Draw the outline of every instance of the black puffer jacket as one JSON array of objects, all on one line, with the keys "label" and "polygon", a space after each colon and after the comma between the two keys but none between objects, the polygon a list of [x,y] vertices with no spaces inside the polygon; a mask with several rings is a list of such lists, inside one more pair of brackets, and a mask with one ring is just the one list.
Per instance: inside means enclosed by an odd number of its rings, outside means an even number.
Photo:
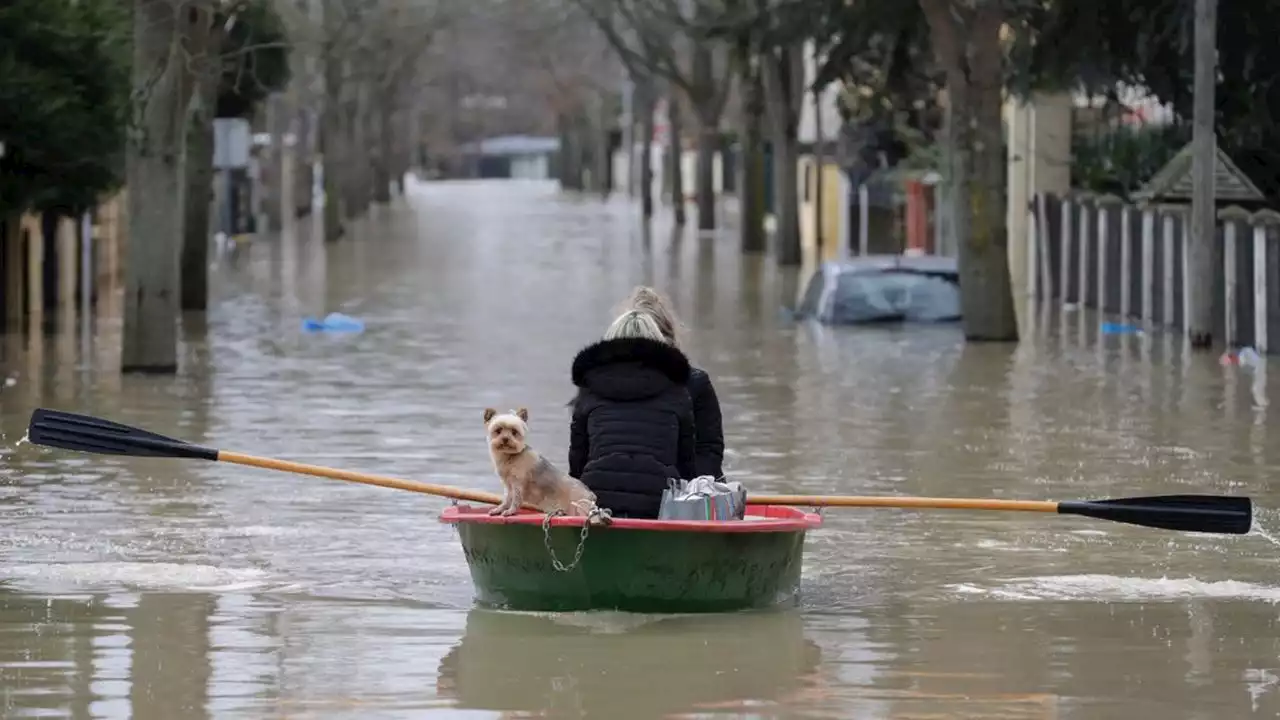
[{"label": "black puffer jacket", "polygon": [[699,368],[692,368],[687,386],[693,405],[695,421],[696,445],[696,476],[708,475],[719,480],[723,475],[723,465],[724,444],[721,409],[715,390],[707,373]]},{"label": "black puffer jacket", "polygon": [[596,494],[599,505],[611,510],[617,517],[656,518],[669,478],[693,478],[696,469],[693,405],[686,385],[690,375],[690,364],[682,352],[667,343],[639,338],[605,340],[583,349],[573,361],[572,378],[579,391],[574,403],[569,452],[569,474],[582,480]]}]

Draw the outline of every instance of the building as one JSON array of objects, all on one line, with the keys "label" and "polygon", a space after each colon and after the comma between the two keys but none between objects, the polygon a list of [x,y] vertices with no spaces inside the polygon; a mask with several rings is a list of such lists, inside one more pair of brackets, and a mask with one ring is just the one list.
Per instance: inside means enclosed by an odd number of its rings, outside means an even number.
[{"label": "building", "polygon": [[509,135],[489,138],[462,146],[459,151],[463,159],[463,176],[474,178],[497,178],[535,180],[546,180],[552,177],[553,161],[560,148],[559,138],[523,135]]}]

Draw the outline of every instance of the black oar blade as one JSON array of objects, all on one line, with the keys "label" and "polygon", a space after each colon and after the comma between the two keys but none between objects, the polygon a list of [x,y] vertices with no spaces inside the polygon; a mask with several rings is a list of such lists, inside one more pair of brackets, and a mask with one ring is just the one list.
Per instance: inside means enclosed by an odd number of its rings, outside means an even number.
[{"label": "black oar blade", "polygon": [[1225,534],[1246,534],[1251,530],[1252,516],[1252,502],[1246,497],[1202,495],[1171,495],[1106,500],[1059,502],[1058,513],[1072,514],[1142,526],[1180,531]]},{"label": "black oar blade", "polygon": [[32,443],[44,446],[97,454],[217,460],[217,451],[132,427],[90,416],[39,408],[33,412],[28,430],[28,438]]}]

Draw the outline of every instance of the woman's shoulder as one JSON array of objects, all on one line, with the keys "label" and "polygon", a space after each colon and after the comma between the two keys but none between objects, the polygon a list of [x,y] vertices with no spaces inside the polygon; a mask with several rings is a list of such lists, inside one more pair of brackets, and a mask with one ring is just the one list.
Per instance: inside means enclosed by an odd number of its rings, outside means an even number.
[{"label": "woman's shoulder", "polygon": [[691,395],[696,398],[709,392],[714,392],[712,382],[708,373],[703,369],[696,367],[691,367],[689,379],[686,385]]}]

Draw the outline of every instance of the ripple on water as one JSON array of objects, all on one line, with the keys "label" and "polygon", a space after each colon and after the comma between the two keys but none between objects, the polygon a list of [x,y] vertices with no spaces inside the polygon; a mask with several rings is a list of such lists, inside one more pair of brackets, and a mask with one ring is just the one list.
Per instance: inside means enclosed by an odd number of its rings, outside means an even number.
[{"label": "ripple on water", "polygon": [[[712,699],[769,716],[1035,718],[1106,713],[1125,718],[1248,717],[1278,717],[1275,565],[1280,507],[1280,445],[1268,441],[1269,418],[1222,382],[1237,371],[1164,350],[1157,337],[1096,345],[1071,330],[1096,328],[1096,317],[1076,312],[1016,344],[965,344],[956,329],[826,328],[782,320],[776,310],[797,297],[793,271],[739,252],[734,235],[633,234],[634,209],[517,183],[425,184],[351,227],[355,242],[315,244],[304,234],[253,244],[247,257],[216,270],[207,328],[183,324],[182,372],[172,379],[118,376],[119,319],[102,312],[90,369],[63,335],[41,347],[18,335],[0,339],[0,380],[21,370],[20,382],[0,393],[0,611],[0,716],[182,718],[198,707],[217,719],[317,715],[338,720],[414,715],[429,704],[456,706],[442,712],[565,716],[599,698],[602,717],[687,713]],[[832,510],[808,540],[800,610],[774,625],[766,615],[664,622],[601,613],[522,622],[473,610],[473,585],[454,530],[437,524],[438,499],[225,465],[82,456],[21,442],[33,405],[79,409],[222,448],[494,491],[498,486],[478,428],[481,407],[528,406],[538,448],[562,462],[568,439],[571,358],[606,327],[618,301],[637,281],[659,286],[688,325],[690,357],[713,376],[726,420],[726,469],[754,492],[1068,499],[1191,492],[1248,493],[1257,500],[1259,531],[1247,537],[1191,536],[1084,520],[995,513]],[[362,336],[331,337],[300,333],[298,318],[339,308],[369,323]],[[3,663],[66,662],[80,666],[75,676]],[[1188,653],[1168,643],[1179,635],[1197,636]],[[1278,408],[1280,382],[1264,390]],[[131,595],[146,612],[123,611]]]},{"label": "ripple on water", "polygon": [[265,588],[269,578],[265,571],[254,568],[223,568],[204,564],[172,563],[102,562],[104,561],[76,563],[33,563],[0,565],[0,576],[10,587],[48,592],[51,587],[72,587],[88,590],[114,590],[119,589],[165,591],[183,591],[216,593],[248,591]]},{"label": "ripple on water", "polygon": [[1191,599],[1241,600],[1280,603],[1280,586],[1271,586],[1231,580],[1215,581],[1204,581],[1194,578],[1145,578],[1095,574],[1013,578],[993,586],[982,586],[966,583],[948,585],[947,589],[961,596],[979,596],[999,600],[1034,601],[1142,602],[1179,601]]}]

